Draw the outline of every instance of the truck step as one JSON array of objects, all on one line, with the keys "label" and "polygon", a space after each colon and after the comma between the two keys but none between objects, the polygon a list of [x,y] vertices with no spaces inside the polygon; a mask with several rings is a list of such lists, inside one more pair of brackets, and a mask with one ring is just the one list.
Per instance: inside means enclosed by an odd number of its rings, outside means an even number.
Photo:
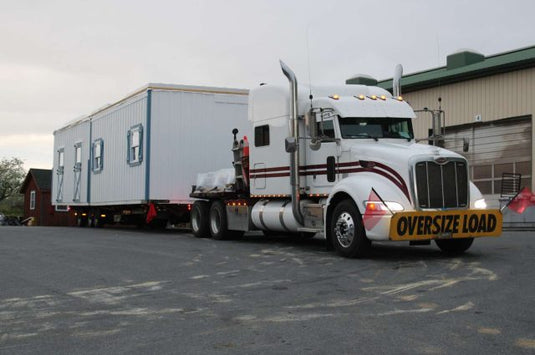
[{"label": "truck step", "polygon": [[320,228],[311,228],[301,227],[303,228],[298,228],[298,232],[310,232],[315,233],[322,232],[322,229]]}]

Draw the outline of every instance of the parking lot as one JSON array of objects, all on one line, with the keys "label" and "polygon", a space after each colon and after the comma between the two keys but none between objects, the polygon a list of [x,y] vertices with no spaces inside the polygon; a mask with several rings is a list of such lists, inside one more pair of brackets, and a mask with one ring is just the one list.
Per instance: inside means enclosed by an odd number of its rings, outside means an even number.
[{"label": "parking lot", "polygon": [[367,259],[345,259],[325,250],[321,237],[305,240],[250,235],[241,240],[221,241],[195,238],[187,232],[168,231],[156,232],[127,229],[93,229],[26,227],[1,227],[0,232],[0,353],[294,353],[404,353],[408,354],[509,353],[535,353],[535,232],[506,232],[502,237],[477,240],[467,253],[459,257],[444,257],[435,246],[410,247],[403,244],[374,244],[373,254]]}]

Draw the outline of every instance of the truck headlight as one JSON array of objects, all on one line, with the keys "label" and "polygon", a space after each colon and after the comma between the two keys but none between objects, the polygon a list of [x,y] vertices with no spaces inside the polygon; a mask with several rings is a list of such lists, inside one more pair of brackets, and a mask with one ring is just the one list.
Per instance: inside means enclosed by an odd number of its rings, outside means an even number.
[{"label": "truck headlight", "polygon": [[477,209],[486,209],[487,207],[487,205],[485,199],[479,199],[474,202],[474,208]]},{"label": "truck headlight", "polygon": [[404,210],[403,206],[399,203],[391,201],[385,201],[384,204],[382,202],[378,201],[364,201],[364,206],[366,210],[375,211],[384,211],[399,212]]}]

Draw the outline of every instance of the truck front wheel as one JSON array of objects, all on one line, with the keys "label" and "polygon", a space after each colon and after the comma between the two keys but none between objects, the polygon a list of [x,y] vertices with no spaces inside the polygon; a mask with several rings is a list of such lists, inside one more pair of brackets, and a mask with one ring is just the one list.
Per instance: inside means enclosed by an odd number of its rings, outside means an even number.
[{"label": "truck front wheel", "polygon": [[330,237],[335,249],[339,255],[352,258],[365,256],[371,250],[371,242],[367,239],[363,225],[361,216],[353,201],[347,199],[338,203],[333,210],[330,226]]},{"label": "truck front wheel", "polygon": [[461,238],[459,239],[450,239],[446,240],[442,239],[436,239],[435,241],[437,245],[444,253],[449,254],[455,255],[456,254],[460,254],[469,249],[473,242],[473,238]]},{"label": "truck front wheel", "polygon": [[191,214],[191,226],[194,236],[198,238],[203,238],[209,236],[208,228],[209,210],[209,204],[205,201],[195,201],[192,207]]}]

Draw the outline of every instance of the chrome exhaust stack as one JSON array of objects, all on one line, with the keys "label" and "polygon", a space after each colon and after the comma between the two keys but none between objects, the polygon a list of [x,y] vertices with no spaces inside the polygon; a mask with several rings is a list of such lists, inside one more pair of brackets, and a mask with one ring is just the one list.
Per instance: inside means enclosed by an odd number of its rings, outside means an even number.
[{"label": "chrome exhaust stack", "polygon": [[280,61],[281,69],[289,81],[290,87],[290,126],[289,124],[290,137],[286,139],[286,151],[291,153],[290,164],[290,177],[292,189],[291,193],[292,203],[292,209],[293,215],[297,222],[302,225],[304,224],[304,218],[300,208],[300,187],[299,164],[299,129],[297,100],[298,96],[298,90],[297,79],[293,71],[281,60]]},{"label": "chrome exhaust stack", "polygon": [[401,96],[401,85],[400,83],[403,72],[403,68],[401,64],[397,64],[395,68],[395,72],[393,80],[393,97],[397,97]]}]

